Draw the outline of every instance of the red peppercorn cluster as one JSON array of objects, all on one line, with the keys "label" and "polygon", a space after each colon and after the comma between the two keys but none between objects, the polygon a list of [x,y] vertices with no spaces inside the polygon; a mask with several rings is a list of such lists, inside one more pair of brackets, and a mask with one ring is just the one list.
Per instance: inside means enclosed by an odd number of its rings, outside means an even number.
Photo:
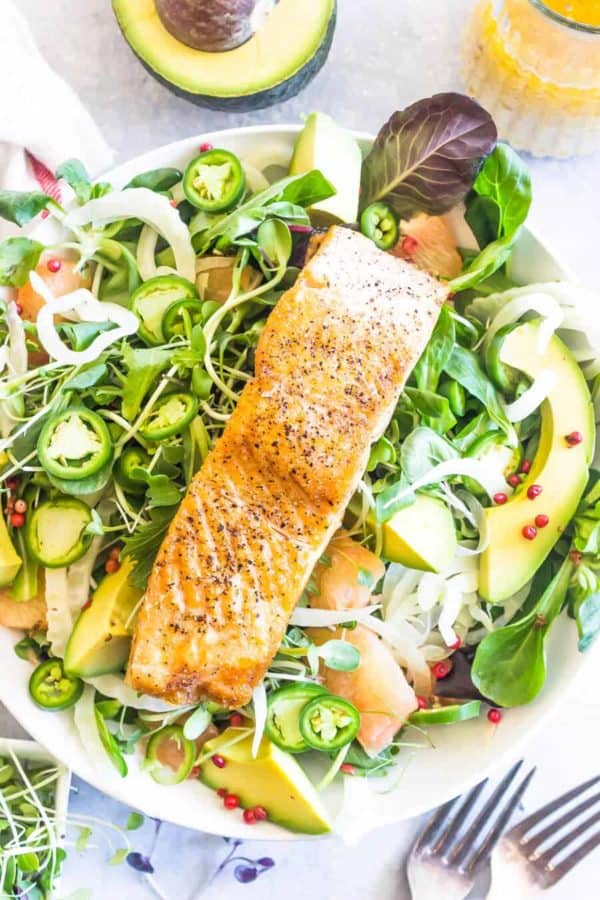
[{"label": "red peppercorn cluster", "polygon": [[[254,824],[268,819],[268,813],[264,807],[258,805],[243,810],[243,818],[246,824]],[[223,800],[223,804],[226,809],[231,810],[239,808],[241,804],[239,796],[231,793],[225,788],[219,788],[216,792],[218,797]],[[212,763],[218,768],[222,769],[226,767],[227,763],[226,759],[220,754],[214,754],[211,758]],[[235,712],[230,718],[230,722],[237,715],[243,722],[243,717]]]},{"label": "red peppercorn cluster", "polygon": [[[550,522],[549,516],[543,513],[538,513],[534,519],[534,524],[525,525],[522,529],[522,534],[525,539],[529,540],[533,540],[537,537],[538,529],[544,529]],[[529,500],[534,501],[543,493],[543,487],[539,484],[531,484],[527,489],[527,496]]]},{"label": "red peppercorn cluster", "polygon": [[109,556],[105,564],[105,570],[107,574],[112,574],[116,572],[120,569],[121,564],[119,558],[121,550],[120,546],[116,546],[111,549]]},{"label": "red peppercorn cluster", "polygon": [[16,497],[16,493],[20,486],[20,478],[17,476],[13,476],[6,479],[4,484],[9,493],[6,502],[5,512],[8,520],[11,526],[16,529],[22,528],[26,522],[27,503],[24,499]]}]

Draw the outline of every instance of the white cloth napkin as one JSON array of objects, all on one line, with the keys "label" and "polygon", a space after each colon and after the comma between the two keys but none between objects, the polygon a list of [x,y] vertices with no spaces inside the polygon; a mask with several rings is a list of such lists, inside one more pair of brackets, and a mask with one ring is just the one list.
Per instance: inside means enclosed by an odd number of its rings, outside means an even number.
[{"label": "white cloth napkin", "polygon": [[[111,164],[113,155],[94,122],[75,93],[48,65],[39,52],[25,19],[10,0],[0,0],[0,188],[16,190],[45,189],[49,194],[52,180],[47,177],[66,159],[76,157],[82,161],[91,175],[97,175]],[[0,219],[0,240],[19,229]]]}]

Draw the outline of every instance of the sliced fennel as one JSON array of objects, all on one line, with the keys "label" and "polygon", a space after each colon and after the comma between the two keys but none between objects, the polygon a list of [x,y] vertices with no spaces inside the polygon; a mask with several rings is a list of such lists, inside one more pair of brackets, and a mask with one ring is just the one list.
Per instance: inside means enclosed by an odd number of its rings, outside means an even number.
[{"label": "sliced fennel", "polygon": [[404,498],[410,498],[412,494],[420,489],[438,484],[454,476],[468,477],[478,482],[491,499],[495,493],[505,490],[506,483],[505,476],[483,462],[476,459],[466,457],[446,460],[433,467],[427,472],[409,485],[405,489],[395,493],[392,501],[394,505]]},{"label": "sliced fennel", "polygon": [[172,274],[177,274],[176,270],[168,266],[157,266],[155,260],[156,248],[159,235],[157,231],[148,225],[144,225],[141,232],[137,247],[136,260],[140,276],[143,281],[147,281],[155,277]]},{"label": "sliced fennel", "polygon": [[[83,288],[57,298],[51,294],[43,281],[36,273],[32,271],[30,278],[32,286],[46,301],[37,316],[38,335],[40,342],[50,357],[65,365],[81,365],[96,360],[104,350],[119,340],[136,332],[139,324],[137,317],[131,312],[116,304],[98,301],[92,292]],[[79,321],[113,323],[116,327],[98,335],[86,349],[81,351],[72,350],[64,343],[57,330],[54,321],[54,315],[75,312]]]},{"label": "sliced fennel", "polygon": [[156,698],[138,693],[126,685],[122,676],[114,674],[107,674],[83,679],[98,691],[109,698],[117,700],[124,706],[135,709],[158,713],[167,713],[172,712],[177,708]]},{"label": "sliced fennel", "polygon": [[538,313],[544,320],[538,332],[536,349],[540,353],[544,352],[552,335],[560,326],[563,320],[563,313],[561,307],[555,299],[546,293],[538,292],[534,288],[527,293],[508,299],[507,297],[511,292],[506,292],[503,296],[507,299],[490,321],[484,339],[484,345],[488,346],[500,329],[510,324],[517,322],[528,312]]},{"label": "sliced fennel", "polygon": [[[515,288],[504,292],[474,299],[466,308],[466,314],[473,316],[484,324],[489,323],[499,314],[503,307],[515,299],[521,300],[531,295],[542,296],[552,299],[559,306],[562,314],[562,321],[559,327],[560,337],[572,351],[579,351],[578,360],[597,360],[600,355],[600,327],[597,323],[596,311],[600,300],[598,292],[587,289],[577,284],[566,282],[546,282]],[[593,377],[582,366],[587,378]]]},{"label": "sliced fennel", "polygon": [[507,416],[511,422],[519,422],[525,419],[540,407],[543,402],[551,393],[557,385],[558,378],[555,372],[548,370],[543,370],[538,376],[528,389],[519,397],[514,401],[505,405],[505,411]]},{"label": "sliced fennel", "polygon": [[290,620],[290,624],[303,628],[310,627],[330,627],[350,621],[362,621],[370,616],[374,612],[380,609],[380,605],[372,605],[359,609],[334,609],[330,610],[305,608],[299,607],[295,609]]},{"label": "sliced fennel", "polygon": [[47,618],[48,626],[47,635],[53,654],[62,658],[75,621],[82,608],[89,598],[91,576],[102,539],[96,537],[83,557],[68,568],[45,569],[45,596],[47,607]]},{"label": "sliced fennel", "polygon": [[256,758],[264,732],[267,719],[267,698],[265,684],[261,683],[254,689],[252,698],[254,713],[254,732],[252,744],[252,757]]},{"label": "sliced fennel", "polygon": [[119,219],[135,218],[150,226],[163,237],[172,248],[178,274],[193,282],[195,273],[195,254],[188,228],[168,198],[147,188],[130,188],[119,192],[112,192],[100,198],[92,200],[80,207],[71,210],[66,217],[64,223],[67,227],[79,227],[92,224],[96,227],[101,227]]}]

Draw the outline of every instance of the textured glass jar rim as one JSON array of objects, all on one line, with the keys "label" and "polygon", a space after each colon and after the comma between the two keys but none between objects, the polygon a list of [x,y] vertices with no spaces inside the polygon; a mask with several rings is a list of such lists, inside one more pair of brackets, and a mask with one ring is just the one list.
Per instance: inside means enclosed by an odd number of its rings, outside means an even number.
[{"label": "textured glass jar rim", "polygon": [[561,25],[565,26],[572,30],[587,34],[600,35],[600,26],[588,25],[567,17],[550,8],[541,0],[529,0],[529,3],[544,15]]}]

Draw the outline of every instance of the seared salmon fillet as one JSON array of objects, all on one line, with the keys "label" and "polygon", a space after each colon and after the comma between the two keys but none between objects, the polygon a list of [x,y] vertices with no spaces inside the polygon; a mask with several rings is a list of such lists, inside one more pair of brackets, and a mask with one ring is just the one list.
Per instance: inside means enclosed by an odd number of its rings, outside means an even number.
[{"label": "seared salmon fillet", "polygon": [[262,679],[282,639],[291,614],[317,562],[337,528],[366,467],[371,443],[385,431],[405,381],[429,339],[448,289],[412,265],[383,252],[361,234],[342,227],[332,227],[294,284],[280,299],[270,315],[256,350],[255,376],[244,389],[222,435],[192,481],[158,553],[137,621],[127,674],[128,683],[137,690],[180,704],[211,700],[233,709],[247,703]]}]

